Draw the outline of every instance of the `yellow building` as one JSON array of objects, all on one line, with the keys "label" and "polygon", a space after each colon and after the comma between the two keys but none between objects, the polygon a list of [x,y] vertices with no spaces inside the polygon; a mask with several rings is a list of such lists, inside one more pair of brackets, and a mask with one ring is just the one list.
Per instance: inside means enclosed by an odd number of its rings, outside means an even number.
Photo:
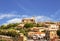
[{"label": "yellow building", "polygon": [[55,24],[51,24],[49,27],[50,33],[50,37],[51,39],[57,36],[56,32],[59,28],[59,26]]}]

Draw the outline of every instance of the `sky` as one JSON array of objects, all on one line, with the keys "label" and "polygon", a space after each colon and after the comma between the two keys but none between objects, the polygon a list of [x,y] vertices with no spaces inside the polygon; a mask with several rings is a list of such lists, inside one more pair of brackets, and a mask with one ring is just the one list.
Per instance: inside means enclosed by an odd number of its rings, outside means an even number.
[{"label": "sky", "polygon": [[34,16],[35,16],[35,18],[37,22],[40,21],[60,21],[60,0],[0,0],[0,25],[3,24],[10,23],[14,23],[19,22],[17,23],[22,22],[20,21],[24,18],[28,18]]}]

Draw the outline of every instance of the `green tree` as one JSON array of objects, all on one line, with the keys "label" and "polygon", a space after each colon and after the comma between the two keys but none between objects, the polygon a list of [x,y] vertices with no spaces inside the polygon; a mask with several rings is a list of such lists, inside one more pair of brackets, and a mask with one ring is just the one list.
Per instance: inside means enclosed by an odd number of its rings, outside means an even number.
[{"label": "green tree", "polygon": [[23,26],[27,28],[34,27],[35,25],[31,23],[27,23]]},{"label": "green tree", "polygon": [[5,41],[7,40],[3,40],[1,39],[0,41]]},{"label": "green tree", "polygon": [[49,27],[47,25],[43,24],[37,24],[37,27]]},{"label": "green tree", "polygon": [[1,30],[0,31],[0,35],[4,35],[13,37],[18,36],[20,32],[18,32],[18,31],[13,29],[7,30],[3,30],[5,29]]},{"label": "green tree", "polygon": [[39,24],[37,24],[37,27],[41,27],[41,25]]},{"label": "green tree", "polygon": [[1,24],[0,29],[7,29],[7,25],[2,25]]},{"label": "green tree", "polygon": [[57,30],[57,34],[59,37],[60,39],[60,30]]},{"label": "green tree", "polygon": [[8,28],[15,27],[19,24],[17,23],[11,23],[13,24],[8,24],[7,26]]},{"label": "green tree", "polygon": [[10,28],[14,29],[14,27],[15,27],[20,23],[12,23],[7,25],[2,25],[1,24],[0,29],[10,29]]},{"label": "green tree", "polygon": [[20,33],[21,33],[25,34],[25,30],[24,29],[20,29]]}]

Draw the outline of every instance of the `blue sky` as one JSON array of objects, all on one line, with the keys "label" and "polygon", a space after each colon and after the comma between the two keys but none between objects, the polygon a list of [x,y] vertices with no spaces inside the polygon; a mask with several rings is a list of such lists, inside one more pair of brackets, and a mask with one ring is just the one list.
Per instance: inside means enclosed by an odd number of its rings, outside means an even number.
[{"label": "blue sky", "polygon": [[36,20],[39,21],[48,21],[46,20],[55,21],[60,21],[60,0],[0,0],[0,24],[9,23],[16,22],[20,22],[22,18],[26,17],[30,17],[35,16]]}]

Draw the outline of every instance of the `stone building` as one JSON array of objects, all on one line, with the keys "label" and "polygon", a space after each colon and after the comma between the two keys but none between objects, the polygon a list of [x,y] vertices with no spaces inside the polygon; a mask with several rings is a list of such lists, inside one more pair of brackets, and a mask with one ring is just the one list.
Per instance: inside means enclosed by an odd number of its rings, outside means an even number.
[{"label": "stone building", "polygon": [[22,19],[22,23],[35,23],[35,18],[33,17],[31,18],[26,18]]},{"label": "stone building", "polygon": [[53,24],[52,23],[49,27],[50,35],[50,39],[56,37],[57,36],[56,32],[59,28],[59,25]]}]

